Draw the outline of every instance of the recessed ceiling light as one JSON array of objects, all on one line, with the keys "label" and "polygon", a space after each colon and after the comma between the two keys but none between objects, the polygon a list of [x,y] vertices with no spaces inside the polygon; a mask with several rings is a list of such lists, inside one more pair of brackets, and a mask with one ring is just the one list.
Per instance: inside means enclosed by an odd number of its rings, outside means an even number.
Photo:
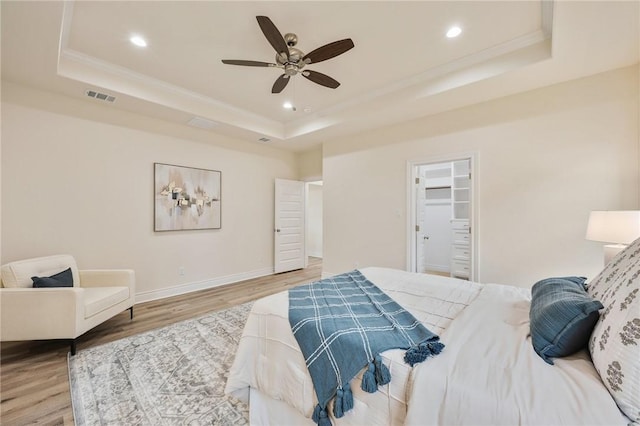
[{"label": "recessed ceiling light", "polygon": [[462,33],[462,29],[461,28],[457,26],[453,26],[447,31],[446,36],[449,38],[454,38],[458,36]]},{"label": "recessed ceiling light", "polygon": [[292,109],[293,107],[293,106],[290,101],[289,103],[288,101],[283,104],[283,108],[288,109]]},{"label": "recessed ceiling light", "polygon": [[133,35],[135,36],[130,37],[130,42],[135,45],[139,47],[146,47],[147,45],[147,43],[145,39],[140,36],[136,35]]}]

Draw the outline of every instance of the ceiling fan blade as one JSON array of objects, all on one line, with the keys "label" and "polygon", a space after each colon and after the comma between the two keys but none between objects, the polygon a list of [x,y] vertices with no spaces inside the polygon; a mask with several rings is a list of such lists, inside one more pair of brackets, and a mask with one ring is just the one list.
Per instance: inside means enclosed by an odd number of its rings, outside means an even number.
[{"label": "ceiling fan blade", "polygon": [[275,82],[272,88],[272,93],[280,93],[287,85],[290,79],[290,76],[286,74],[282,74]]},{"label": "ceiling fan blade", "polygon": [[273,67],[277,66],[276,64],[256,61],[244,60],[222,60],[222,63],[226,64],[235,65],[247,66],[262,67]]},{"label": "ceiling fan blade", "polygon": [[306,70],[301,73],[304,77],[316,83],[326,87],[334,89],[341,85],[340,83],[334,79],[324,74],[311,70]]},{"label": "ceiling fan blade", "polygon": [[261,29],[263,33],[276,52],[283,55],[288,58],[289,56],[289,51],[286,43],[283,37],[277,28],[269,18],[265,16],[257,16],[256,18]]},{"label": "ceiling fan blade", "polygon": [[344,39],[322,46],[312,51],[304,56],[303,60],[308,63],[317,63],[325,60],[330,59],[344,53],[354,47],[354,42],[350,39]]}]

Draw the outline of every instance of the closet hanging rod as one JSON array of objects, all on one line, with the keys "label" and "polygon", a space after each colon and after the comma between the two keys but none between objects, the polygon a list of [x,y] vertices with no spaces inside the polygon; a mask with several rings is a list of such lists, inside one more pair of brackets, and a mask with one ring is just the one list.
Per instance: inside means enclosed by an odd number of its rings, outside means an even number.
[{"label": "closet hanging rod", "polygon": [[449,186],[433,186],[425,187],[426,190],[446,189],[450,189],[451,188],[450,184]]}]

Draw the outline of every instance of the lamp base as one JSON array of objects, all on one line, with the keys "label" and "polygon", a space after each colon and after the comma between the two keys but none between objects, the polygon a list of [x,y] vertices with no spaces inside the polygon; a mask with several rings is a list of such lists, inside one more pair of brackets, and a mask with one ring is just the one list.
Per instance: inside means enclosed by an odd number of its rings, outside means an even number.
[{"label": "lamp base", "polygon": [[627,245],[621,244],[612,244],[608,245],[604,245],[604,258],[605,266],[621,251],[625,248],[627,247]]}]

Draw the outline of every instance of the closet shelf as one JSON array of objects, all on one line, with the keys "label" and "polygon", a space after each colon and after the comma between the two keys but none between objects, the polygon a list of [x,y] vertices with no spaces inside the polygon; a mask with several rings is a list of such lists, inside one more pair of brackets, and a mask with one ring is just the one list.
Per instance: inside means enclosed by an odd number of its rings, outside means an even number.
[{"label": "closet shelf", "polygon": [[451,205],[451,199],[445,198],[443,199],[431,199],[425,200],[425,205]]}]

